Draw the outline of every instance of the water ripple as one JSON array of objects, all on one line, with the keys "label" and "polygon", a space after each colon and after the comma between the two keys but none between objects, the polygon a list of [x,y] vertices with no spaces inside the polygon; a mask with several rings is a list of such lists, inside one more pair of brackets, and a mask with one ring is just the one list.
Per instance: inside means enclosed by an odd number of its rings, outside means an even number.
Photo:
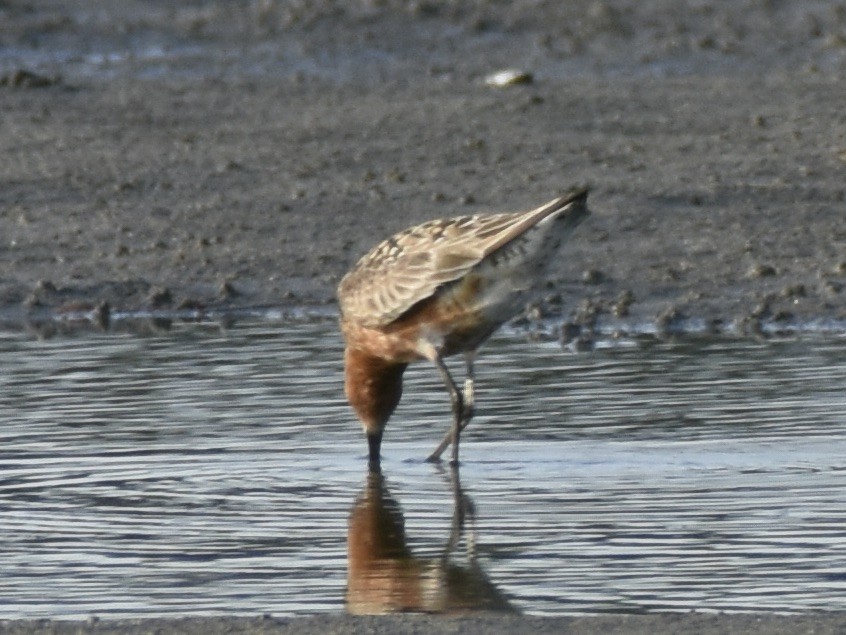
[{"label": "water ripple", "polygon": [[[348,606],[347,521],[366,487],[365,442],[342,397],[341,345],[332,322],[262,323],[221,331],[192,326],[155,336],[101,335],[39,341],[1,333],[0,412],[0,618],[158,615],[269,612],[285,615],[339,611]],[[664,610],[846,610],[846,368],[841,337],[760,342],[707,339],[680,342],[634,341],[575,355],[547,342],[528,343],[513,333],[498,337],[478,361],[478,414],[462,446],[462,490],[476,511],[476,549],[485,584],[500,591],[517,609],[534,614]],[[411,367],[404,400],[388,427],[384,447],[385,504],[402,516],[407,543],[402,558],[429,573],[450,533],[455,499],[443,474],[421,460],[447,429],[448,400],[431,368]]]}]

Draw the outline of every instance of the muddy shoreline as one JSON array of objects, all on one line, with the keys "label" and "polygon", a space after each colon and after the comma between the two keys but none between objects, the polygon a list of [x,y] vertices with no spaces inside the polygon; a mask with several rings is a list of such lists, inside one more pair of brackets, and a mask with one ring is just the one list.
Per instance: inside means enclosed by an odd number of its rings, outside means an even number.
[{"label": "muddy shoreline", "polygon": [[236,632],[272,635],[294,633],[299,635],[320,634],[392,633],[409,632],[478,634],[489,633],[506,635],[519,632],[583,634],[617,633],[631,635],[662,633],[715,633],[738,632],[756,635],[813,633],[819,635],[840,633],[846,625],[846,617],[839,613],[803,614],[799,615],[684,613],[588,616],[553,618],[504,616],[445,617],[411,614],[374,617],[328,616],[280,619],[270,616],[254,617],[204,617],[169,619],[110,620],[93,618],[83,622],[41,620],[0,622],[0,633],[11,635],[25,635],[29,633],[118,633],[124,635],[139,633],[201,633],[211,635]]},{"label": "muddy shoreline", "polygon": [[[783,75],[769,78],[579,79],[576,83],[551,79],[497,91],[481,83],[425,78],[412,85],[328,85],[320,80],[188,81],[121,80],[2,89],[5,107],[0,165],[4,174],[0,290],[0,309],[6,326],[106,307],[109,311],[234,310],[256,307],[334,306],[334,288],[346,269],[379,238],[431,217],[531,208],[577,183],[590,183],[593,215],[564,250],[538,314],[588,326],[597,318],[662,328],[690,323],[755,333],[763,321],[792,330],[811,322],[838,331],[846,317],[846,235],[843,222],[843,149],[837,146],[841,90],[836,78]],[[713,105],[702,107],[703,93]]]},{"label": "muddy shoreline", "polygon": [[[807,2],[800,8],[769,3],[654,3],[635,8],[611,0],[589,3],[378,3],[254,3],[248,7],[213,1],[176,7],[159,1],[123,6],[99,1],[4,4],[0,29],[0,175],[0,317],[6,329],[55,318],[105,325],[110,312],[192,311],[334,306],[334,288],[345,271],[378,240],[412,224],[436,217],[531,208],[578,184],[590,184],[593,215],[564,250],[539,308],[530,313],[590,328],[598,318],[628,330],[684,331],[692,327],[744,334],[783,330],[843,331],[846,318],[845,131],[841,78],[846,69],[846,14],[825,2]],[[489,87],[484,78],[508,65],[530,72],[533,81],[504,88]]]},{"label": "muddy shoreline", "polygon": [[[83,329],[119,330],[136,318],[148,328],[166,328],[170,320],[232,320],[259,310],[333,316],[335,286],[347,268],[379,239],[429,218],[532,208],[577,184],[590,184],[592,217],[564,250],[544,296],[528,317],[589,332],[713,332],[755,336],[775,332],[846,333],[846,155],[843,89],[846,14],[827,3],[691,3],[688,11],[660,1],[634,10],[619,3],[374,3],[252,3],[147,4],[96,2],[3,3],[0,7],[0,329],[47,335]],[[316,617],[291,620],[232,618],[66,622],[36,620],[0,623],[0,632],[397,632],[726,632],[841,632],[845,622],[840,613],[787,616],[688,614],[559,618]],[[514,64],[535,74],[533,82],[497,90],[484,83],[486,74]]]}]

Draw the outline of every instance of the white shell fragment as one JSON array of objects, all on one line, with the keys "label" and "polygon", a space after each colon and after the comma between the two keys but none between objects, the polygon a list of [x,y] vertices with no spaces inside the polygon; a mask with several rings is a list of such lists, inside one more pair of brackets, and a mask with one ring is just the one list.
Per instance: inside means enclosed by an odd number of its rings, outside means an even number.
[{"label": "white shell fragment", "polygon": [[505,87],[520,84],[527,84],[533,82],[533,75],[529,72],[516,69],[505,69],[489,75],[485,78],[485,83],[490,86],[495,87]]}]

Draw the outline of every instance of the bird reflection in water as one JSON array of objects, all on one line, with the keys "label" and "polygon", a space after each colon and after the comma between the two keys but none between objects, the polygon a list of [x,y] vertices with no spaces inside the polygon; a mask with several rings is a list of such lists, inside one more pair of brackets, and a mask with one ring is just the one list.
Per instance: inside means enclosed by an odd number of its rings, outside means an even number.
[{"label": "bird reflection in water", "polygon": [[[457,468],[451,468],[449,474],[454,500],[453,516],[448,538],[440,553],[433,557],[418,557],[413,554],[407,545],[404,516],[399,505],[390,493],[380,471],[369,472],[364,491],[355,502],[349,518],[348,533],[348,574],[346,604],[348,612],[354,614],[382,614],[400,612],[421,612],[432,613],[517,612],[502,592],[491,582],[476,558],[473,504],[461,489]],[[466,553],[461,564],[453,560],[453,555],[464,538]],[[465,534],[465,524],[469,520],[470,531]]]}]

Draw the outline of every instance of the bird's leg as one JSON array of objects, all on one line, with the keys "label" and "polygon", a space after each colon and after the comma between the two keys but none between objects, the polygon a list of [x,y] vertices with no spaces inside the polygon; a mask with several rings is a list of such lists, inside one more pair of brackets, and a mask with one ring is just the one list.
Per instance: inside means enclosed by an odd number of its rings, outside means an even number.
[{"label": "bird's leg", "polygon": [[368,433],[367,437],[369,449],[369,470],[372,472],[377,473],[381,472],[380,463],[380,448],[382,437],[382,430],[377,431],[379,432]]},{"label": "bird's leg", "polygon": [[[452,461],[457,464],[458,450],[458,437],[460,433],[469,423],[475,413],[474,400],[474,369],[475,351],[465,353],[466,375],[464,390],[461,401],[461,406],[459,410],[455,411],[455,399],[453,399],[453,407],[456,420],[454,427],[444,437],[440,443],[427,459],[430,463],[439,461],[442,454],[454,440]],[[454,391],[459,392],[442,361],[439,357],[439,369],[443,366],[442,375],[445,371],[448,378],[449,376],[448,391],[450,382]]]},{"label": "bird's leg", "polygon": [[474,371],[475,351],[465,352],[465,360],[466,374],[464,386],[464,405],[462,429],[467,426],[475,413],[474,375]]},{"label": "bird's leg", "polygon": [[446,443],[442,442],[438,449],[427,458],[427,461],[433,462],[439,460],[442,453],[448,446],[451,441],[453,445],[452,458],[452,463],[457,464],[458,460],[458,448],[464,410],[464,398],[461,392],[456,385],[447,367],[439,355],[433,355],[433,360],[441,375],[451,399],[453,414],[453,424],[451,429],[445,438]]}]

